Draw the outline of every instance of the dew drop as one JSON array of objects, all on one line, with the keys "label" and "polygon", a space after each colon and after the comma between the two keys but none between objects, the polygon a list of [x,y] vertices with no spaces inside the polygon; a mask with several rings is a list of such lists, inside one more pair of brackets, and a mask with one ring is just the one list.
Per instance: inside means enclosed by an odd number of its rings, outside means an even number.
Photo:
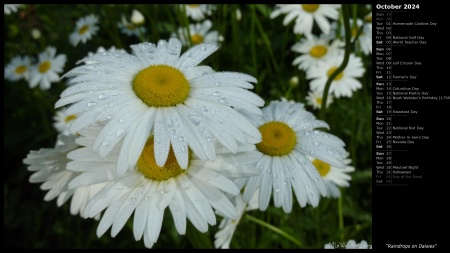
[{"label": "dew drop", "polygon": [[314,134],[318,134],[322,133],[318,130],[314,130],[314,132],[313,130]]},{"label": "dew drop", "polygon": [[220,93],[222,92],[216,91],[211,94],[214,96],[219,96],[222,94]]},{"label": "dew drop", "polygon": [[106,119],[111,119],[115,117],[112,115],[108,115],[107,114]]},{"label": "dew drop", "polygon": [[207,49],[206,45],[203,45],[203,43],[200,47],[200,48],[202,51],[206,51]]},{"label": "dew drop", "polygon": [[318,142],[314,142],[313,145],[315,146],[319,146],[321,144]]},{"label": "dew drop", "polygon": [[124,123],[125,120],[123,119],[119,119],[119,123]]},{"label": "dew drop", "polygon": [[277,174],[275,173],[273,173],[273,178],[277,178]]},{"label": "dew drop", "polygon": [[309,184],[306,184],[305,187],[306,188],[308,189],[310,187]]},{"label": "dew drop", "polygon": [[118,137],[122,136],[124,134],[125,130],[121,129],[119,129],[118,131],[117,129],[116,136]]},{"label": "dew drop", "polygon": [[212,142],[212,138],[211,137],[207,137],[206,139],[210,144]]},{"label": "dew drop", "polygon": [[102,143],[102,147],[103,145],[105,147],[110,145],[110,141],[103,141]]},{"label": "dew drop", "polygon": [[184,138],[185,137],[181,136],[177,139],[181,142],[184,142]]},{"label": "dew drop", "polygon": [[150,196],[146,196],[145,199],[146,201],[150,200]]},{"label": "dew drop", "polygon": [[189,118],[192,123],[197,126],[198,125],[201,123],[201,118],[199,116],[195,115],[190,115]]},{"label": "dew drop", "polygon": [[276,192],[280,192],[280,189],[279,188],[275,188],[274,191]]},{"label": "dew drop", "polygon": [[220,86],[221,84],[221,82],[216,82],[215,84],[216,86]]},{"label": "dew drop", "polygon": [[117,184],[116,189],[119,190],[123,189],[123,186],[122,185],[118,185]]},{"label": "dew drop", "polygon": [[96,105],[96,103],[94,102],[89,102],[88,104],[87,102],[87,107],[91,107]]},{"label": "dew drop", "polygon": [[167,126],[169,127],[173,127],[174,123],[172,119],[168,119],[167,122]]},{"label": "dew drop", "polygon": [[208,111],[207,107],[206,106],[202,106],[201,109],[201,110],[203,113],[207,113]]},{"label": "dew drop", "polygon": [[99,96],[98,94],[98,99],[102,100],[106,98],[106,95],[102,94],[100,94]]},{"label": "dew drop", "polygon": [[228,104],[228,100],[225,98],[221,98],[220,97],[219,102],[223,104]]}]

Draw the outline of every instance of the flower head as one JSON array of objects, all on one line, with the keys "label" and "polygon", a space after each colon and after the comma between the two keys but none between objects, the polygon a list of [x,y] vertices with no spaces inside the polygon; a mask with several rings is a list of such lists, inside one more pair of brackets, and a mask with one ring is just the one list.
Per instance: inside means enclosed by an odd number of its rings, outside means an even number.
[{"label": "flower head", "polygon": [[7,79],[11,81],[17,81],[23,79],[27,80],[28,82],[31,65],[31,58],[27,56],[16,56],[10,61],[12,62],[8,63],[4,70],[4,75],[5,79]]},{"label": "flower head", "polygon": [[69,133],[68,129],[73,122],[77,117],[77,115],[73,114],[67,114],[64,112],[68,109],[67,108],[63,108],[61,109],[56,111],[56,112],[53,118],[54,122],[53,125],[56,130],[60,133],[62,133],[68,135]]},{"label": "flower head", "polygon": [[187,33],[186,29],[182,28],[178,28],[178,36],[182,42],[183,45],[190,45],[188,44],[196,45],[204,43],[219,45],[219,43],[223,41],[223,36],[218,33],[218,31],[210,30],[212,26],[212,22],[207,19],[201,23],[191,24],[189,25],[189,29],[190,41],[186,40]]},{"label": "flower head", "polygon": [[330,34],[330,24],[327,18],[334,20],[338,20],[339,14],[338,10],[341,6],[337,4],[277,4],[274,9],[270,15],[272,19],[277,17],[281,14],[287,14],[283,21],[283,25],[287,25],[295,19],[294,34],[304,34],[308,36],[312,34],[313,24],[316,23],[324,34]]},{"label": "flower head", "polygon": [[143,25],[145,22],[144,16],[138,11],[134,9],[131,18],[131,22],[127,20],[123,15],[121,19],[121,22],[118,23],[118,26],[121,32],[129,36],[134,36],[138,37],[145,33],[147,31],[145,27]]},{"label": "flower head", "polygon": [[[358,78],[362,77],[365,71],[361,58],[354,55],[355,54],[351,54],[346,68],[335,77],[331,83],[329,91],[335,98],[346,97],[351,97],[353,92],[363,87]],[[325,85],[327,80],[340,66],[343,60],[344,55],[338,55],[325,62],[321,62],[309,69],[306,78],[311,79],[310,84],[311,90],[315,90],[320,92],[324,92]]]},{"label": "flower head", "polygon": [[38,62],[36,66],[31,69],[30,75],[30,79],[29,84],[30,88],[34,88],[39,84],[41,89],[45,90],[50,88],[52,82],[60,81],[59,73],[62,72],[67,59],[65,54],[60,54],[56,56],[56,48],[50,46],[46,48],[46,50],[40,53],[38,57]]},{"label": "flower head", "polygon": [[[371,13],[366,16],[365,20],[360,19],[356,19],[356,21],[350,18],[350,25],[351,39],[354,40],[362,26],[362,29],[358,37],[356,45],[356,50],[361,51],[366,55],[370,55],[372,52],[372,30]],[[331,24],[331,29],[337,30],[338,26],[336,21]],[[340,26],[340,34],[345,35],[345,31],[344,26]],[[331,38],[334,38],[333,33],[332,34]]]},{"label": "flower head", "polygon": [[70,34],[69,39],[70,43],[74,46],[75,46],[81,41],[82,43],[86,43],[86,41],[91,39],[93,35],[95,35],[99,29],[98,25],[97,27],[98,21],[98,17],[93,14],[80,18],[76,23],[76,26],[74,31]]},{"label": "flower head", "polygon": [[50,201],[57,198],[57,205],[62,206],[66,201],[72,197],[70,208],[71,214],[75,215],[78,213],[84,217],[82,213],[89,199],[95,195],[101,188],[103,184],[95,184],[74,189],[68,189],[68,183],[80,173],[66,170],[66,166],[70,160],[66,157],[68,153],[80,147],[75,141],[76,135],[68,135],[60,134],[59,133],[56,146],[52,149],[44,148],[37,151],[30,151],[26,158],[23,160],[24,164],[29,165],[27,170],[34,172],[30,177],[29,181],[32,183],[42,183],[40,188],[48,191],[44,198],[45,201]]},{"label": "flower head", "polygon": [[18,11],[18,8],[23,4],[4,4],[4,13],[5,15],[9,15],[10,14]]},{"label": "flower head", "polygon": [[196,21],[200,21],[204,19],[205,19],[206,16],[210,16],[215,8],[215,6],[210,4],[185,4],[184,6],[186,11],[186,15],[192,19]]},{"label": "flower head", "polygon": [[[314,90],[309,90],[306,99],[307,104],[311,106],[315,109],[320,109],[322,106],[323,93],[322,91]],[[328,94],[326,105],[327,109],[330,104],[331,104],[333,100],[333,96],[332,94]]]},{"label": "flower head", "polygon": [[204,59],[218,49],[216,45],[208,44],[201,44],[193,47],[180,56],[182,42],[174,37],[168,41],[160,40],[157,45],[150,43],[143,43],[131,46],[133,54],[118,52],[102,52],[86,58],[81,61],[89,64],[77,67],[68,72],[65,76],[74,77],[70,81],[72,85],[62,93],[56,107],[72,104],[65,113],[80,115],[69,128],[70,132],[75,133],[88,126],[100,121],[108,121],[97,137],[93,147],[94,151],[99,153],[100,157],[105,157],[119,141],[124,139],[117,166],[118,174],[123,174],[136,164],[148,137],[154,135],[155,145],[154,152],[157,166],[163,166],[166,162],[171,146],[181,169],[187,168],[189,157],[188,148],[202,160],[214,160],[216,155],[214,141],[216,140],[234,153],[238,148],[238,143],[258,143],[262,138],[258,130],[242,113],[261,115],[260,107],[265,101],[250,91],[256,79],[250,75],[233,72],[215,72],[208,66],[196,66]]},{"label": "flower head", "polygon": [[202,161],[192,153],[189,157],[188,168],[182,170],[175,156],[175,152],[171,147],[166,163],[162,166],[157,166],[153,151],[156,143],[155,136],[146,137],[145,145],[133,170],[120,177],[116,172],[116,164],[119,156],[120,146],[116,146],[112,152],[102,159],[92,151],[96,136],[102,129],[101,125],[93,125],[80,131],[80,136],[76,141],[84,146],[67,154],[72,161],[68,164],[68,170],[82,173],[69,183],[69,189],[75,189],[93,184],[104,183],[104,187],[88,203],[83,214],[87,217],[93,217],[105,210],[97,230],[97,235],[101,236],[112,226],[111,232],[112,238],[117,235],[134,212],[133,231],[136,240],[143,238],[146,247],[151,248],[158,239],[162,225],[165,209],[169,209],[178,232],[182,236],[186,231],[187,218],[201,232],[206,232],[209,225],[216,225],[215,211],[219,212],[228,218],[235,219],[239,216],[238,211],[225,194],[236,195],[240,193],[239,189],[232,179],[254,175],[259,172],[242,164],[250,163],[260,159],[260,154],[255,151],[255,146],[249,144],[240,146],[235,155],[223,147],[218,146],[216,161]]},{"label": "flower head", "polygon": [[260,175],[251,177],[243,184],[239,182],[240,187],[245,185],[244,196],[244,201],[248,202],[259,188],[259,206],[261,211],[266,211],[273,192],[275,207],[283,207],[284,212],[289,213],[292,208],[292,187],[299,203],[302,207],[309,203],[314,206],[318,205],[320,195],[327,196],[327,190],[324,181],[307,156],[311,156],[320,159],[340,168],[345,166],[343,160],[346,153],[344,141],[333,135],[319,130],[315,128],[329,128],[328,124],[321,120],[317,120],[312,113],[305,110],[303,104],[280,101],[272,101],[269,105],[263,108],[263,117],[255,120],[255,125],[259,127],[263,140],[255,146],[263,155],[262,159],[253,165],[260,171]]}]

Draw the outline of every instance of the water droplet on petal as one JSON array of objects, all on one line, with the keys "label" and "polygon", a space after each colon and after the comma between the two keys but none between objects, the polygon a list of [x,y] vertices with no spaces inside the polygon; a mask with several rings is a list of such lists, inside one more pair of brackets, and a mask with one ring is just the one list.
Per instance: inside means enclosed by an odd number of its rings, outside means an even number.
[{"label": "water droplet on petal", "polygon": [[87,107],[91,107],[96,105],[96,103],[94,102],[89,102],[88,104],[87,102]]},{"label": "water droplet on petal", "polygon": [[184,138],[185,137],[181,136],[177,139],[181,142],[184,142]]},{"label": "water droplet on petal", "polygon": [[212,142],[212,138],[211,137],[207,137],[206,139],[210,144]]},{"label": "water droplet on petal", "polygon": [[309,189],[307,188],[311,187],[307,184],[305,186],[305,188]]},{"label": "water droplet on petal", "polygon": [[167,122],[167,126],[169,127],[173,127],[174,124],[172,119],[168,119]]},{"label": "water droplet on petal", "polygon": [[221,82],[216,82],[215,84],[216,86],[220,86],[221,84]]},{"label": "water droplet on petal", "polygon": [[125,120],[123,119],[119,119],[119,123],[124,123]]},{"label": "water droplet on petal", "polygon": [[98,99],[102,100],[106,98],[106,95],[102,94],[100,94],[99,96],[98,94]]},{"label": "water droplet on petal", "polygon": [[221,98],[220,97],[219,102],[223,104],[228,104],[228,100],[225,98]]},{"label": "water droplet on petal", "polygon": [[275,188],[274,191],[276,192],[280,192],[280,189],[279,188]]},{"label": "water droplet on petal", "polygon": [[321,144],[318,142],[314,142],[313,145],[315,146],[319,146]]},{"label": "water droplet on petal", "polygon": [[118,131],[117,129],[116,136],[118,137],[122,136],[124,134],[125,130],[121,129],[119,129]]},{"label": "water droplet on petal", "polygon": [[102,143],[102,147],[103,145],[105,147],[110,145],[110,141],[103,141]]},{"label": "water droplet on petal", "polygon": [[220,93],[222,92],[216,91],[211,94],[214,96],[219,96],[222,94]]},{"label": "water droplet on petal", "polygon": [[201,118],[199,116],[195,115],[190,115],[189,118],[192,123],[197,126],[198,125],[201,123]]},{"label": "water droplet on petal", "polygon": [[206,51],[207,49],[206,45],[203,45],[203,43],[200,47],[200,48],[202,51]]}]

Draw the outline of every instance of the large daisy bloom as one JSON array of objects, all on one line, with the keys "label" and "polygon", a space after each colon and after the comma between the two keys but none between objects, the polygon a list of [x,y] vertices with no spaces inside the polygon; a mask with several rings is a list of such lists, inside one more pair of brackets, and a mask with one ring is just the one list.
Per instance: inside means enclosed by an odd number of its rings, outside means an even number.
[{"label": "large daisy bloom", "polygon": [[283,25],[287,25],[295,19],[294,34],[300,34],[311,35],[312,33],[313,25],[315,22],[324,34],[330,34],[330,23],[328,19],[337,20],[339,16],[338,10],[341,6],[338,4],[277,4],[272,12],[269,16],[273,19],[277,17],[282,14],[286,14],[286,15],[283,21]]},{"label": "large daisy bloom", "polygon": [[73,114],[67,114],[65,113],[67,109],[68,108],[61,108],[55,112],[55,114],[53,117],[53,125],[56,130],[60,133],[62,133],[68,135],[69,133],[68,129],[73,122],[73,120],[77,118],[77,115]]},{"label": "large daisy bloom", "polygon": [[69,39],[70,43],[74,46],[75,46],[81,41],[82,43],[86,43],[86,41],[91,39],[93,35],[95,35],[99,29],[98,25],[98,17],[93,14],[80,18],[76,23],[76,26],[74,31],[70,34]]},{"label": "large daisy bloom", "polygon": [[[362,88],[362,84],[357,78],[362,77],[365,71],[361,58],[354,55],[355,54],[351,54],[347,65],[345,69],[335,77],[331,84],[329,91],[335,98],[346,97],[351,97],[353,92]],[[343,55],[338,55],[326,62],[322,62],[310,68],[306,76],[307,79],[312,79],[310,82],[310,89],[323,92],[325,87],[326,82],[328,79],[343,62]]]},{"label": "large daisy bloom", "polygon": [[4,78],[7,79],[11,81],[17,81],[23,79],[28,80],[29,78],[29,74],[31,67],[31,58],[27,56],[16,56],[10,61],[12,62],[8,63],[4,69]]},{"label": "large daisy bloom", "polygon": [[190,154],[187,169],[182,169],[177,161],[174,149],[170,149],[167,161],[163,166],[157,166],[154,154],[156,139],[152,136],[146,139],[145,146],[133,170],[120,177],[116,172],[116,165],[120,149],[120,144],[103,159],[91,151],[96,138],[102,127],[94,125],[79,132],[80,136],[76,142],[85,147],[69,152],[68,157],[72,160],[67,167],[71,171],[83,173],[69,183],[69,189],[100,183],[107,184],[91,200],[87,205],[84,211],[85,217],[93,217],[105,210],[97,230],[97,236],[102,236],[112,225],[111,234],[112,238],[117,235],[134,212],[133,231],[135,239],[139,240],[144,237],[145,246],[151,248],[158,238],[160,233],[165,209],[169,208],[178,233],[182,235],[186,232],[187,218],[201,232],[207,232],[208,225],[216,225],[215,211],[219,212],[228,218],[236,219],[239,214],[235,207],[225,194],[237,195],[241,192],[232,179],[254,175],[259,172],[245,165],[259,160],[261,155],[255,150],[255,146],[250,144],[241,145],[237,153],[233,154],[225,148],[219,146],[216,151],[218,158],[214,161],[201,161],[194,153]]},{"label": "large daisy bloom", "polygon": [[38,61],[37,65],[32,68],[30,73],[29,84],[30,88],[34,88],[39,84],[41,89],[45,90],[50,88],[52,82],[57,82],[61,80],[59,74],[63,71],[67,58],[65,54],[60,54],[56,56],[56,48],[48,46],[45,51],[41,52],[38,56]]},{"label": "large daisy bloom", "polygon": [[186,28],[178,28],[178,35],[183,45],[190,45],[192,42],[192,45],[196,45],[204,43],[219,45],[219,43],[223,41],[223,36],[218,33],[218,31],[210,30],[212,26],[212,22],[207,19],[201,23],[191,24],[189,25],[189,29],[190,41],[185,38],[188,34]]},{"label": "large daisy bloom", "polygon": [[223,218],[219,225],[219,229],[216,233],[214,242],[215,248],[228,249],[230,248],[230,244],[233,236],[238,225],[244,213],[248,211],[254,210],[259,208],[258,199],[258,193],[256,192],[249,202],[250,203],[245,203],[243,200],[242,194],[236,195],[233,200],[238,211],[239,215],[237,219]]},{"label": "large daisy bloom", "polygon": [[329,197],[338,198],[340,197],[340,191],[338,187],[350,187],[349,181],[351,180],[351,176],[346,174],[355,171],[355,167],[351,166],[350,167],[351,159],[347,158],[344,160],[345,168],[337,168],[319,159],[309,157],[311,161],[321,176],[324,180],[326,184]]},{"label": "large daisy bloom", "polygon": [[157,166],[163,166],[166,162],[171,145],[182,169],[188,167],[189,149],[202,160],[214,160],[216,152],[214,143],[215,139],[233,152],[238,151],[238,143],[257,143],[261,141],[261,135],[258,130],[241,112],[245,112],[254,115],[262,115],[260,108],[265,101],[247,89],[253,89],[251,82],[256,82],[255,78],[246,74],[234,72],[215,72],[208,66],[196,66],[204,59],[218,49],[217,45],[201,44],[193,47],[180,56],[181,41],[172,37],[168,42],[161,39],[157,45],[150,43],[132,44],[133,55],[121,52],[102,52],[86,58],[80,62],[90,63],[73,69],[65,75],[71,78],[72,85],[64,91],[55,107],[75,103],[67,109],[67,114],[80,114],[68,130],[74,133],[96,122],[110,120],[96,138],[93,148],[103,159],[120,140],[124,139],[117,164],[118,174],[122,175],[136,164],[149,136],[154,135],[155,143],[154,152]]},{"label": "large daisy bloom", "polygon": [[50,201],[57,198],[57,205],[62,206],[66,201],[72,197],[70,208],[70,213],[74,215],[79,213],[83,218],[82,213],[89,199],[93,197],[101,188],[101,184],[86,186],[75,189],[68,189],[68,185],[71,180],[76,177],[79,173],[66,170],[67,164],[70,160],[66,157],[69,152],[80,147],[75,141],[76,135],[70,135],[58,134],[57,143],[54,148],[43,148],[37,151],[32,150],[23,161],[28,166],[28,170],[34,172],[30,177],[29,181],[32,183],[42,183],[40,187],[43,190],[48,190],[48,191],[44,198],[45,201]]},{"label": "large daisy bloom", "polygon": [[343,45],[340,40],[335,40],[330,43],[329,36],[322,35],[319,37],[312,35],[313,36],[304,37],[298,42],[293,45],[291,50],[302,55],[295,58],[292,65],[298,65],[298,69],[302,69],[307,71],[310,67],[315,65],[319,62],[326,61],[334,56],[339,53],[344,51],[339,47]]},{"label": "large daisy bloom", "polygon": [[260,175],[247,178],[245,182],[238,182],[238,186],[245,186],[244,195],[244,201],[248,202],[259,188],[259,207],[261,211],[266,210],[273,192],[275,207],[281,207],[288,214],[292,209],[293,198],[292,193],[292,188],[301,207],[303,207],[308,203],[315,207],[319,204],[320,195],[327,196],[327,189],[324,181],[307,156],[311,156],[320,159],[340,168],[345,166],[343,160],[346,153],[344,148],[345,144],[341,139],[331,134],[315,129],[319,128],[329,128],[328,124],[321,120],[317,120],[313,114],[305,110],[303,104],[280,101],[272,101],[269,105],[263,108],[263,117],[254,120],[262,135],[262,141],[255,146],[263,155],[262,159],[252,166],[261,171]]},{"label": "large daisy bloom", "polygon": [[196,21],[200,21],[204,19],[205,19],[206,16],[210,16],[212,13],[212,9],[213,11],[215,6],[214,6],[210,4],[185,4],[184,6],[186,13],[187,16]]}]

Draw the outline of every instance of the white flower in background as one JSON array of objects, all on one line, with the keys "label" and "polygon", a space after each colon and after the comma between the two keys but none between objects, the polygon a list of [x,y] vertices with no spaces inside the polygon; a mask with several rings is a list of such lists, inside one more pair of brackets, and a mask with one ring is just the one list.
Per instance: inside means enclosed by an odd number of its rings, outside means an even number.
[{"label": "white flower in background", "polygon": [[363,240],[359,243],[355,243],[357,242],[354,240],[349,240],[347,243],[333,242],[328,243],[324,245],[324,249],[372,249],[372,245],[368,245],[367,241]]},{"label": "white flower in background", "polygon": [[94,125],[79,131],[80,137],[76,142],[85,146],[69,153],[67,157],[73,160],[67,165],[67,169],[80,174],[69,183],[69,189],[75,189],[99,183],[105,183],[104,187],[93,197],[84,210],[85,217],[93,217],[105,210],[97,230],[97,236],[101,236],[111,227],[111,236],[115,237],[131,217],[133,211],[133,233],[136,240],[144,239],[145,246],[150,248],[157,242],[162,225],[165,209],[169,208],[178,233],[183,236],[186,232],[187,218],[202,234],[208,230],[208,225],[216,225],[215,211],[231,219],[238,219],[239,213],[225,194],[240,195],[240,190],[232,180],[257,174],[258,172],[243,165],[257,161],[262,156],[255,149],[255,145],[241,145],[234,154],[219,144],[215,161],[203,161],[190,152],[187,169],[182,169],[177,161],[174,149],[170,149],[167,160],[163,166],[157,166],[154,152],[156,139],[152,136],[146,137],[145,145],[132,171],[120,176],[116,172],[116,166],[119,155],[120,145],[116,146],[105,158],[101,158],[91,150],[97,136],[103,127]]},{"label": "white flower in background", "polygon": [[[362,84],[357,78],[362,77],[365,71],[361,58],[357,57],[353,54],[350,54],[348,63],[345,69],[335,77],[331,84],[329,91],[335,98],[346,97],[351,97],[354,91],[362,88]],[[316,91],[323,93],[327,79],[336,71],[343,61],[343,55],[338,55],[325,62],[321,62],[309,69],[306,76],[307,79],[312,79],[310,82],[310,89]]]},{"label": "white flower in background", "polygon": [[295,19],[294,34],[304,34],[308,36],[312,34],[313,24],[316,23],[324,34],[330,34],[330,23],[328,19],[337,20],[339,16],[339,12],[340,4],[277,4],[274,9],[270,15],[270,18],[274,19],[275,18],[282,14],[286,14],[286,15],[283,21],[283,25],[287,25]]},{"label": "white flower in background", "polygon": [[[200,21],[204,19],[205,19],[206,16],[210,16],[215,8],[215,6],[210,4],[185,4],[184,6],[186,13],[187,16],[196,21]],[[183,5],[179,7],[183,8]]]},{"label": "white flower in background", "polygon": [[37,40],[41,37],[41,33],[39,29],[33,28],[31,32],[31,35],[33,39]]},{"label": "white flower in background", "polygon": [[70,34],[69,39],[70,43],[74,46],[75,46],[81,41],[82,43],[86,43],[88,39],[89,40],[93,38],[91,37],[96,34],[99,29],[98,24],[98,17],[93,14],[80,18],[76,23],[76,26],[74,32]]},{"label": "white flower in background", "polygon": [[233,236],[238,225],[244,213],[248,211],[254,210],[259,208],[258,199],[258,190],[248,203],[245,203],[241,194],[235,196],[233,199],[239,215],[237,219],[223,218],[219,226],[219,229],[215,235],[215,240],[214,242],[215,248],[228,249],[230,248],[230,244]]},{"label": "white flower in background", "polygon": [[308,203],[315,207],[319,204],[320,195],[327,196],[327,189],[324,181],[312,163],[306,156],[311,156],[325,161],[339,168],[344,168],[345,143],[339,138],[333,135],[316,129],[317,128],[329,128],[328,124],[321,120],[317,120],[313,114],[305,110],[304,105],[300,103],[279,101],[272,101],[269,105],[263,108],[263,118],[254,118],[255,124],[259,129],[262,135],[262,142],[256,144],[257,149],[264,155],[261,160],[252,165],[262,173],[260,175],[238,180],[237,184],[241,187],[245,186],[243,197],[245,202],[249,201],[259,188],[259,207],[261,211],[266,211],[273,192],[275,207],[282,207],[287,214],[291,212],[293,203],[292,188],[301,207],[303,207]]},{"label": "white flower in background", "polygon": [[249,75],[236,72],[215,72],[208,66],[196,66],[203,60],[219,48],[211,44],[201,44],[193,47],[180,56],[182,42],[174,37],[168,41],[160,40],[157,45],[150,43],[143,43],[131,46],[133,54],[118,52],[102,52],[86,58],[80,61],[90,64],[79,66],[66,73],[67,77],[75,76],[70,81],[72,85],[62,93],[56,107],[72,104],[65,113],[80,115],[68,129],[73,133],[97,122],[110,120],[96,139],[92,149],[103,158],[110,152],[119,141],[124,140],[117,165],[118,174],[122,175],[136,164],[149,136],[154,135],[156,164],[161,167],[165,164],[171,146],[175,151],[176,158],[182,169],[187,168],[189,159],[188,148],[202,160],[214,160],[216,155],[214,141],[216,140],[234,153],[238,149],[239,143],[257,143],[261,141],[261,135],[256,127],[242,114],[262,115],[260,107],[264,105],[264,100],[250,91],[256,79]]},{"label": "white flower in background", "polygon": [[343,46],[340,40],[335,40],[330,43],[329,36],[323,35],[319,37],[312,35],[313,36],[304,37],[298,42],[292,46],[291,50],[297,53],[300,53],[301,55],[295,58],[292,65],[298,65],[298,68],[307,71],[313,66],[320,62],[326,61],[338,54],[344,52],[341,46]]},{"label": "white flower in background", "polygon": [[68,135],[69,133],[68,129],[73,122],[73,120],[77,118],[77,115],[73,114],[68,115],[68,114],[65,113],[66,109],[67,108],[63,108],[61,109],[56,111],[56,112],[53,118],[54,122],[53,125],[56,130],[60,133],[62,133]]},{"label": "white flower in background", "polygon": [[28,153],[27,157],[23,160],[24,164],[28,165],[28,170],[34,172],[30,177],[29,181],[32,183],[42,183],[40,187],[43,190],[48,190],[48,191],[44,198],[45,201],[50,201],[57,198],[57,204],[60,208],[66,201],[72,197],[70,208],[70,212],[73,216],[79,213],[82,217],[86,218],[82,213],[89,199],[93,197],[102,187],[102,184],[95,184],[74,189],[68,189],[68,185],[71,180],[81,173],[66,170],[66,166],[70,160],[66,157],[68,153],[80,147],[79,145],[75,143],[76,135],[70,135],[58,134],[57,143],[54,148],[43,148],[37,151],[32,150]]},{"label": "white flower in background", "polygon": [[7,64],[4,70],[4,78],[11,81],[18,81],[22,79],[29,80],[29,76],[31,65],[31,58],[27,56],[15,56],[11,61],[11,62]]},{"label": "white flower in background", "polygon": [[[323,92],[321,91],[313,90],[309,90],[306,99],[307,104],[311,106],[315,109],[320,109],[322,106]],[[328,94],[326,105],[327,109],[329,106],[333,101],[333,96],[332,94]]]},{"label": "white flower in background", "polygon": [[[359,30],[362,26],[362,30],[357,40],[356,46],[356,50],[361,51],[366,55],[372,54],[372,31],[371,12],[364,20],[360,19],[356,19],[356,23],[352,18],[350,21],[351,41],[353,41],[358,33]],[[344,40],[345,32],[344,24],[340,24],[340,32],[342,40]],[[337,22],[333,22],[331,26],[333,30],[338,30]],[[335,38],[334,34],[330,37]]]},{"label": "white flower in background", "polygon": [[29,84],[30,88],[34,88],[39,84],[42,90],[50,89],[51,83],[60,81],[59,73],[63,71],[67,59],[65,54],[60,54],[56,56],[56,48],[48,46],[45,51],[41,52],[38,56],[38,61],[37,65],[32,68],[30,73]]},{"label": "white flower in background", "polygon": [[327,186],[328,192],[328,197],[339,198],[340,196],[340,191],[338,187],[350,187],[349,181],[351,180],[351,176],[347,174],[355,171],[355,167],[351,166],[350,167],[351,159],[347,158],[344,161],[346,166],[343,168],[337,168],[327,163],[315,158],[309,157],[313,164],[316,168],[321,176],[324,180]]},{"label": "white flower in background", "polygon": [[5,15],[9,15],[10,14],[18,11],[18,8],[23,4],[4,4],[4,13]]},{"label": "white flower in background", "polygon": [[[210,30],[212,27],[212,22],[209,20],[204,20],[202,23],[190,24],[189,27],[190,42],[185,38],[188,34],[186,28],[178,28],[178,37],[181,41],[183,45],[190,45],[191,42],[193,46],[194,45],[198,45],[204,43],[219,45],[223,40],[223,36],[218,33],[218,31]],[[177,35],[173,34],[172,36],[174,37]]]},{"label": "white flower in background", "polygon": [[241,20],[242,16],[242,14],[239,8],[237,9],[236,10],[236,20],[239,21]]},{"label": "white flower in background", "polygon": [[143,15],[137,10],[133,10],[131,18],[131,22],[129,22],[123,15],[121,19],[121,22],[118,23],[118,26],[121,32],[129,36],[134,36],[139,37],[147,32],[146,28],[143,26],[145,22],[145,19]]}]

